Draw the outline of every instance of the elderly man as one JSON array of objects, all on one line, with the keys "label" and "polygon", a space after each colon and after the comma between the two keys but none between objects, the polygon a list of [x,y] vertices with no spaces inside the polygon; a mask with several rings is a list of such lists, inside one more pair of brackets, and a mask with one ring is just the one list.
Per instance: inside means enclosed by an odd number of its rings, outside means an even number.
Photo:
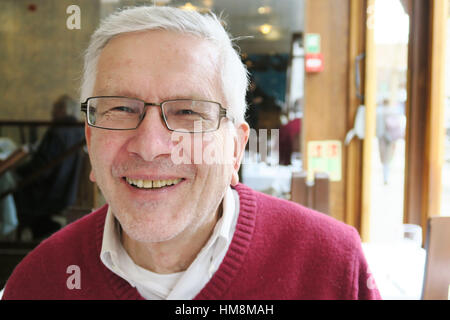
[{"label": "elderly man", "polygon": [[4,298],[83,299],[370,299],[379,298],[361,249],[359,237],[354,229],[330,218],[290,202],[260,194],[238,183],[238,172],[249,133],[248,124],[244,121],[247,73],[226,32],[213,14],[201,15],[195,12],[165,7],[140,7],[122,11],[106,19],[94,34],[86,54],[82,99],[87,123],[85,131],[92,167],[91,179],[97,183],[108,204],[53,235],[24,259],[7,282]]}]

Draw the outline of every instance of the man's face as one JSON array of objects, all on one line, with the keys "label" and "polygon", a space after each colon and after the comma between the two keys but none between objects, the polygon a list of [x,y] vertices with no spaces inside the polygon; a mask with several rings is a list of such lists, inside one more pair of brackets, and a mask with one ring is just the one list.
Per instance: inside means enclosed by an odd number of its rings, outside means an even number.
[{"label": "man's face", "polygon": [[[160,107],[149,107],[143,121],[136,130],[123,131],[105,130],[86,126],[86,135],[92,167],[91,179],[96,182],[127,236],[137,241],[150,242],[167,241],[180,235],[191,236],[214,219],[227,186],[237,183],[237,172],[248,135],[248,128],[245,124],[237,131],[229,120],[222,119],[219,130],[212,133],[189,135],[194,145],[200,145],[201,150],[212,150],[221,163],[212,164],[193,162],[176,165],[172,160],[172,152],[180,149],[163,122]],[[98,65],[93,96],[126,96],[156,103],[169,99],[186,98],[209,100],[220,102],[226,108],[221,92],[217,69],[218,61],[217,51],[212,43],[187,35],[182,35],[166,31],[148,31],[121,35],[111,40],[102,51]],[[149,189],[136,187],[141,179],[143,184],[149,181],[169,181],[178,183],[166,187]],[[193,155],[192,150],[184,150],[188,153]]]}]

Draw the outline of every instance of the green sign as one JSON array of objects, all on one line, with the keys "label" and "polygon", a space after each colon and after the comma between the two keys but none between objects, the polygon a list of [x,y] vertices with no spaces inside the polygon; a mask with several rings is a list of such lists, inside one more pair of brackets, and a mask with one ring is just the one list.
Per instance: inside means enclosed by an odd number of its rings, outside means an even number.
[{"label": "green sign", "polygon": [[342,145],[340,141],[334,140],[329,140],[325,141],[309,141],[307,147],[307,155],[308,162],[307,166],[308,170],[308,180],[312,182],[315,172],[327,173],[329,175],[330,181],[340,181],[342,178],[341,166],[342,168]]},{"label": "green sign", "polygon": [[320,53],[321,49],[321,38],[319,34],[306,34],[305,43],[306,54],[315,54]]}]

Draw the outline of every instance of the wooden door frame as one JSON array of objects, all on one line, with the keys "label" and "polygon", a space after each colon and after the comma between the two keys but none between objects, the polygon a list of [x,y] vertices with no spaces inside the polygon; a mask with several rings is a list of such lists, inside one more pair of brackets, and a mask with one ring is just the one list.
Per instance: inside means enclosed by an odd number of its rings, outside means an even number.
[{"label": "wooden door frame", "polygon": [[[355,118],[359,106],[364,103],[363,99],[365,82],[365,64],[363,59],[360,64],[360,85],[362,97],[359,96],[356,88],[356,59],[366,52],[366,31],[365,29],[367,17],[367,0],[351,0],[350,5],[349,55],[350,67],[348,82],[348,90],[349,102],[347,122],[347,128],[353,128]],[[354,226],[357,230],[361,232],[361,224],[362,182],[361,178],[362,174],[362,157],[363,143],[358,139],[353,139],[351,143],[345,149],[347,161],[346,164],[346,181],[345,192],[346,196],[345,207],[345,222],[350,225]]]},{"label": "wooden door frame", "polygon": [[367,14],[365,27],[366,35],[366,39],[365,43],[366,47],[365,72],[364,100],[365,110],[365,137],[363,145],[362,160],[363,165],[362,170],[361,219],[361,237],[364,242],[370,242],[370,228],[372,184],[372,166],[373,142],[375,137],[376,117],[377,75],[375,37],[374,30],[375,8],[375,0],[367,0],[366,9]]},{"label": "wooden door frame", "polygon": [[[438,147],[439,141],[444,135],[442,109],[443,97],[443,79],[445,56],[442,46],[445,41],[444,33],[440,31],[446,11],[443,7],[448,4],[444,1],[401,0],[410,16],[410,35],[408,53],[408,93],[406,105],[407,124],[406,133],[404,208],[404,222],[421,225],[425,233],[426,221],[429,216],[438,214],[440,205],[442,157]],[[326,71],[319,75],[305,76],[305,114],[309,113],[303,129],[304,147],[309,140],[334,139],[344,140],[345,133],[352,128],[357,108],[363,102],[356,97],[355,80],[355,58],[362,53],[367,53],[368,36],[366,25],[368,16],[367,11],[371,0],[341,0],[339,4],[348,8],[348,24],[342,24],[342,19],[347,15],[340,10],[341,25],[330,27],[335,22],[337,14],[332,15],[327,11],[335,9],[336,3],[325,0],[307,0],[305,8],[306,16],[305,32],[313,32],[322,33],[323,37]],[[367,176],[370,166],[367,162],[370,146],[354,138],[351,143],[343,149],[343,180],[338,189],[332,183],[331,190],[331,208],[334,217],[347,223],[358,229],[363,241],[369,241],[370,189]],[[347,107],[339,103],[338,108],[316,92],[338,88],[343,77],[330,72],[330,67],[337,68],[346,78]],[[348,49],[344,60],[331,51],[329,41],[336,40],[329,35],[335,33],[339,30],[343,45]],[[333,119],[322,116],[328,112],[337,112],[336,108],[346,117]],[[365,126],[369,135],[374,129],[374,124]],[[344,128],[337,128],[336,121],[345,121]],[[368,77],[367,68],[362,67],[363,79]],[[366,99],[368,94],[366,82],[363,86]],[[346,64],[348,68],[346,75],[343,70]],[[308,18],[311,13],[316,19]],[[344,36],[348,25],[347,33],[348,39]]]},{"label": "wooden door frame", "polygon": [[408,55],[408,92],[406,108],[407,119],[406,138],[405,182],[404,203],[404,223],[418,224],[422,227],[424,239],[428,217],[439,214],[440,208],[442,181],[442,140],[444,135],[443,110],[445,95],[445,46],[446,41],[445,37],[446,29],[442,30],[442,26],[445,25],[447,14],[447,1],[432,1],[410,0],[410,33]]}]

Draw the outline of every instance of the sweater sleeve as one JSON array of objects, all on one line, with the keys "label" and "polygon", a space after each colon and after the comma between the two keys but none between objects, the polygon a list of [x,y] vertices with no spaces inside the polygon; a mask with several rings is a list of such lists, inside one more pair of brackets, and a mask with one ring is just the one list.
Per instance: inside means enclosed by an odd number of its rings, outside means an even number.
[{"label": "sweater sleeve", "polygon": [[359,235],[356,230],[354,230],[355,236],[357,239],[357,246],[354,254],[353,275],[352,298],[358,300],[381,300],[381,296],[377,287],[375,281],[365,257],[362,249]]}]

